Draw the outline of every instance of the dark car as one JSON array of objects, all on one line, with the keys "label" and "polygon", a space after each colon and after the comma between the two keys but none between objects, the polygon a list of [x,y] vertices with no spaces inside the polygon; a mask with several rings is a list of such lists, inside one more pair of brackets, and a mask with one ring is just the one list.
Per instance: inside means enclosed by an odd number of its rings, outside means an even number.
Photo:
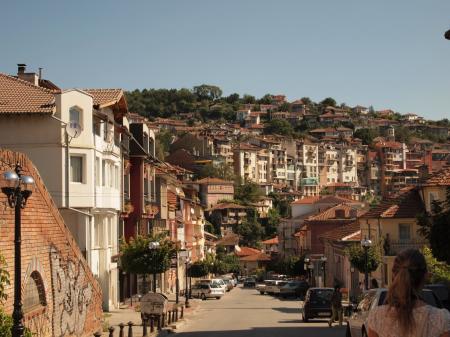
[{"label": "dark car", "polygon": [[309,319],[314,318],[327,318],[331,317],[332,313],[331,304],[331,299],[333,294],[334,288],[309,288],[306,294],[303,306],[302,317],[304,322],[308,322]]},{"label": "dark car", "polygon": [[442,304],[445,309],[450,310],[450,295],[449,288],[444,284],[429,284],[424,286],[426,287],[424,288],[432,290],[433,292],[440,301]]},{"label": "dark car", "polygon": [[243,287],[247,287],[254,288],[256,287],[256,282],[255,278],[245,278],[243,283]]},{"label": "dark car", "polygon": [[280,290],[279,295],[284,298],[291,297],[297,297],[304,298],[305,295],[309,287],[308,283],[305,281],[290,281],[286,284],[279,288],[281,289]]}]

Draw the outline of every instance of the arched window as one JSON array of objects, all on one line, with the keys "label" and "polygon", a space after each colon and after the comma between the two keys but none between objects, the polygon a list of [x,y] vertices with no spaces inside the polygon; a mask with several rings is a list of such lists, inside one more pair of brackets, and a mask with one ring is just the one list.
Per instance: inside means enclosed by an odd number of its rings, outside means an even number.
[{"label": "arched window", "polygon": [[38,271],[33,271],[27,281],[25,288],[23,299],[23,311],[26,313],[47,306],[44,283],[41,276]]}]

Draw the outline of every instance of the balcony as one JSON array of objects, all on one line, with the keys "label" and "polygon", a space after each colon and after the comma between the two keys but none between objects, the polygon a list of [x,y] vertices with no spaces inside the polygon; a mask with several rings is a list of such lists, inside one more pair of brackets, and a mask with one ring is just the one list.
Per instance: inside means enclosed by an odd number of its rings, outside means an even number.
[{"label": "balcony", "polygon": [[395,256],[400,252],[403,250],[413,248],[411,249],[416,249],[421,250],[424,246],[428,244],[425,240],[420,239],[418,240],[409,240],[391,241],[383,247],[385,256]]}]

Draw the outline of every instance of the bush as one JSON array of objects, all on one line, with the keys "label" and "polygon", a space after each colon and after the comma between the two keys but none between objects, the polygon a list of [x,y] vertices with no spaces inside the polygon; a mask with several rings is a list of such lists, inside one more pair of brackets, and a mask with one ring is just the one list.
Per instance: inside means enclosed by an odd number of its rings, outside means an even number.
[{"label": "bush", "polygon": [[[4,312],[2,308],[0,308],[0,336],[3,337],[10,337],[12,336],[11,331],[11,329],[13,325],[13,321],[12,317]],[[25,327],[24,333],[24,337],[33,337],[33,335],[29,329]]]}]

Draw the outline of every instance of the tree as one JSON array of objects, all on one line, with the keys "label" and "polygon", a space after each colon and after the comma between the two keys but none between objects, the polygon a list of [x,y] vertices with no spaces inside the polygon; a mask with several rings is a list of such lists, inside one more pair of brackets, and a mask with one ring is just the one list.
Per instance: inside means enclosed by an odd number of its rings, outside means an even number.
[{"label": "tree", "polygon": [[373,139],[379,136],[379,132],[375,129],[369,128],[365,128],[363,129],[359,129],[354,132],[354,137],[357,138],[361,139],[364,145],[371,145],[373,141]]},{"label": "tree", "polygon": [[222,90],[218,87],[213,85],[209,85],[203,84],[202,85],[193,87],[193,92],[197,97],[200,100],[208,100],[213,101],[221,97],[222,95]]},{"label": "tree", "polygon": [[256,101],[255,97],[251,95],[245,94],[242,99],[242,102],[245,104],[254,104]]},{"label": "tree", "polygon": [[207,263],[206,261],[196,261],[189,267],[188,272],[188,276],[191,277],[198,278],[203,277],[208,275],[210,271],[210,267]]},{"label": "tree", "polygon": [[352,266],[356,268],[361,273],[365,273],[365,272],[369,273],[375,271],[378,267],[381,262],[380,250],[378,246],[372,246],[368,248],[367,253],[367,262],[366,259],[365,250],[362,246],[358,244],[354,244],[346,249],[346,253],[349,257],[350,262]]},{"label": "tree", "polygon": [[225,163],[221,163],[218,165],[208,164],[203,166],[200,171],[199,170],[198,177],[199,179],[203,178],[210,177],[218,178],[226,180],[233,181],[235,177],[232,169],[231,166]]},{"label": "tree", "polygon": [[281,218],[277,208],[270,208],[268,212],[267,224],[265,228],[265,234],[266,238],[270,238],[274,236],[277,232],[278,225],[280,221]]},{"label": "tree", "polygon": [[232,93],[234,94],[231,94],[227,97],[225,99],[226,102],[230,104],[234,104],[238,102],[239,102],[240,96],[240,95],[236,93]]},{"label": "tree", "polygon": [[251,181],[246,181],[246,182],[235,187],[235,199],[240,202],[244,204],[254,203],[258,201],[263,194],[260,188],[259,189],[259,185]]},{"label": "tree", "polygon": [[336,107],[336,102],[333,98],[329,97],[326,98],[320,102],[320,105],[325,108],[326,107],[330,106],[335,107]]},{"label": "tree", "polygon": [[260,104],[263,104],[268,105],[272,103],[273,96],[270,94],[265,94],[263,97],[258,100],[259,105]]},{"label": "tree", "polygon": [[170,147],[171,144],[174,136],[170,131],[166,130],[164,131],[162,130],[156,134],[155,141],[155,153],[158,159],[163,160],[164,160],[166,154],[169,153]]},{"label": "tree", "polygon": [[236,232],[240,237],[240,244],[251,247],[258,247],[262,237],[263,233],[263,229],[260,223],[254,219],[248,219],[243,221],[236,226]]},{"label": "tree", "polygon": [[267,124],[266,125],[264,129],[264,133],[269,134],[276,134],[288,136],[292,136],[292,135],[294,131],[292,125],[287,121],[283,119],[273,119]]},{"label": "tree", "polygon": [[7,300],[7,296],[5,287],[10,285],[10,282],[9,277],[10,277],[9,273],[6,269],[6,261],[4,257],[0,254],[0,303],[2,303]]},{"label": "tree", "polygon": [[308,97],[302,97],[301,100],[306,106],[309,106],[313,104],[312,100]]},{"label": "tree", "polygon": [[[142,236],[138,235],[136,238],[132,238],[127,242],[126,240],[122,240],[120,247],[121,254],[121,264],[124,271],[130,273],[143,275],[145,284],[145,276],[148,274],[159,274],[164,272],[170,268],[171,257],[176,250],[176,248],[173,242],[167,239],[162,237],[162,235],[156,236]],[[156,249],[150,249],[149,244],[151,242],[159,242],[159,247]]]},{"label": "tree", "polygon": [[446,199],[443,203],[436,200],[433,203],[432,214],[423,214],[418,217],[418,222],[420,227],[419,232],[422,235],[429,241],[432,254],[438,260],[450,264],[450,251],[448,248],[448,239],[450,236],[450,187],[448,187],[446,191]]},{"label": "tree", "polygon": [[444,283],[450,286],[450,267],[447,263],[438,261],[434,256],[430,248],[424,247],[421,252],[424,254],[427,264],[428,271],[430,275],[430,283]]}]

